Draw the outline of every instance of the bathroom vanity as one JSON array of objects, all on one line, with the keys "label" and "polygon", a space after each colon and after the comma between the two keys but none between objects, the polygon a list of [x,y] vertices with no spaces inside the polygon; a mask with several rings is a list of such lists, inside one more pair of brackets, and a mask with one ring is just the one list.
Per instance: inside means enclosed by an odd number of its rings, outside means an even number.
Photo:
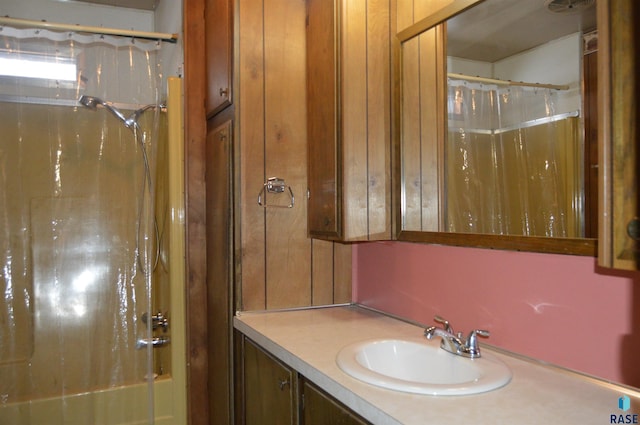
[{"label": "bathroom vanity", "polygon": [[[423,335],[424,328],[357,306],[346,305],[321,308],[280,311],[240,313],[234,318],[234,329],[240,334],[236,346],[236,362],[239,372],[236,381],[241,394],[236,411],[243,416],[251,409],[251,392],[259,391],[261,404],[256,412],[284,412],[283,423],[301,424],[328,423],[360,424],[370,423],[379,425],[465,423],[488,424],[595,424],[628,423],[640,415],[640,392],[636,389],[614,384],[503,351],[485,344],[480,345],[484,354],[497,358],[509,368],[512,374],[511,380],[504,387],[473,395],[424,395],[386,389],[363,382],[342,372],[335,359],[343,348],[356,342],[382,338],[414,340]],[[313,407],[323,403],[319,410],[340,419],[320,421],[309,411],[309,401]],[[258,389],[241,384],[251,379],[256,370],[252,370],[251,364],[260,364],[258,370],[263,374],[254,381],[266,386]],[[276,371],[264,373],[263,364],[275,364]],[[439,339],[424,343],[439,346]],[[257,363],[247,356],[258,357]]]}]

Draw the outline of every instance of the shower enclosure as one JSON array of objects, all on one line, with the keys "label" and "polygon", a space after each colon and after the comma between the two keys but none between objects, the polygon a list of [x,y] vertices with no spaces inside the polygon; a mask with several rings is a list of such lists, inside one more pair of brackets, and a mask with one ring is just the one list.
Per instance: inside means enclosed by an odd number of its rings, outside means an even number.
[{"label": "shower enclosure", "polygon": [[2,301],[0,308],[0,425],[180,423],[181,409],[174,404],[185,396],[174,388],[175,378],[183,379],[181,348],[185,345],[180,324],[183,274],[182,253],[181,155],[179,79],[171,79],[168,91],[158,58],[162,43],[135,38],[2,27],[0,54],[0,185],[0,256]]},{"label": "shower enclosure", "polygon": [[578,237],[583,234],[582,165],[579,111],[560,111],[557,105],[563,103],[564,96],[561,90],[537,87],[509,86],[472,82],[462,79],[450,78],[448,88],[448,122],[449,128],[445,155],[447,159],[446,186],[447,210],[446,229],[452,232],[555,237]]}]

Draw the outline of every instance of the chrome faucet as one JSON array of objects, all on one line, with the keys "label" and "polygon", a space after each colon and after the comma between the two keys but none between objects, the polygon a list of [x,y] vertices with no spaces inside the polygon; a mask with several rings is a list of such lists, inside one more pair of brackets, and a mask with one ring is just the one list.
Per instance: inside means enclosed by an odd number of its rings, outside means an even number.
[{"label": "chrome faucet", "polygon": [[436,336],[442,338],[441,348],[454,354],[470,358],[476,358],[481,357],[477,336],[489,337],[490,332],[486,330],[481,330],[477,329],[470,332],[466,339],[461,332],[455,334],[452,327],[448,321],[437,315],[433,319],[444,326],[441,329],[435,326],[427,327],[424,332],[424,336],[430,340]]}]

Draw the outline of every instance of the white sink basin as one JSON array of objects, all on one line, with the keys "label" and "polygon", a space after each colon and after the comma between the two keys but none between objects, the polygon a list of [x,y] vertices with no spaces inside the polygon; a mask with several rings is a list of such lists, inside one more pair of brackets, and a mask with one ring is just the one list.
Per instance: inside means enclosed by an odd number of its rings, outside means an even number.
[{"label": "white sink basin", "polygon": [[474,359],[466,358],[447,352],[440,348],[440,340],[429,341],[423,338],[413,339],[380,339],[363,341],[346,346],[339,352],[336,360],[339,367],[350,376],[370,384],[389,389],[412,393],[435,395],[468,395],[490,391],[506,385],[511,380],[511,371],[504,363],[490,353],[483,352],[482,357]]}]

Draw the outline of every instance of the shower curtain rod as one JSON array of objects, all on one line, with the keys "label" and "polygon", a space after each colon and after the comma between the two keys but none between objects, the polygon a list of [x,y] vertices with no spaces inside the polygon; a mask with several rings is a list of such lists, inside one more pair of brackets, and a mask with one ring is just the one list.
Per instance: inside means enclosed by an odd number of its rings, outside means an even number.
[{"label": "shower curtain rod", "polygon": [[[551,116],[533,119],[528,121],[526,121],[513,125],[501,128],[489,129],[476,129],[472,128],[464,131],[472,134],[491,135],[499,135],[510,131],[528,128],[544,124],[547,124],[571,118],[580,117],[579,111],[573,111],[558,114]],[[454,120],[449,120],[449,130],[459,131],[461,126],[456,124]]]},{"label": "shower curtain rod", "polygon": [[447,77],[454,79],[459,79],[477,82],[482,82],[492,84],[500,85],[519,86],[530,87],[545,88],[559,90],[567,90],[571,87],[568,85],[560,85],[537,83],[517,82],[508,80],[504,80],[482,77],[463,75],[465,74],[449,73],[448,72]]},{"label": "shower curtain rod", "polygon": [[6,17],[0,17],[0,25],[8,25],[21,27],[46,29],[53,30],[77,32],[110,35],[130,37],[151,40],[159,40],[173,43],[177,43],[178,34],[137,31],[103,27],[85,26],[70,24],[55,23],[44,21],[40,21]]}]

